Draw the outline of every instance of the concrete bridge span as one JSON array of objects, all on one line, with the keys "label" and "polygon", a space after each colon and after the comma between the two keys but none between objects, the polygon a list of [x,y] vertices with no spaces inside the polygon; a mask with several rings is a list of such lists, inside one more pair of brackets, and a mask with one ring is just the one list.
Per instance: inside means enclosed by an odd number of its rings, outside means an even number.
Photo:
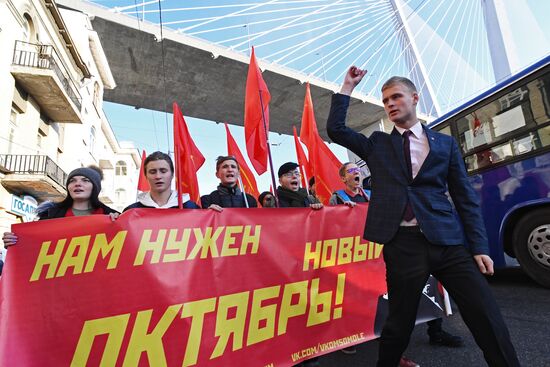
[{"label": "concrete bridge span", "polygon": [[[115,89],[105,90],[104,99],[111,102],[160,111],[172,112],[172,101],[177,101],[184,115],[219,122],[226,122],[242,126],[244,117],[244,96],[249,57],[232,50],[163,28],[164,48],[164,69],[162,57],[162,45],[160,41],[160,26],[146,22],[140,22],[136,19],[81,0],[58,0],[58,6],[79,10],[92,16],[92,25],[99,36],[117,85]],[[338,85],[315,79],[310,79],[307,75],[272,64],[263,62],[260,58],[259,63],[272,97],[270,108],[270,131],[292,135],[292,125],[300,126],[305,89],[304,82],[309,81],[320,133],[326,140],[325,123],[329,112],[331,95],[339,89]],[[353,97],[347,125],[359,131],[379,122],[385,115],[381,103],[373,98],[359,95]]]}]

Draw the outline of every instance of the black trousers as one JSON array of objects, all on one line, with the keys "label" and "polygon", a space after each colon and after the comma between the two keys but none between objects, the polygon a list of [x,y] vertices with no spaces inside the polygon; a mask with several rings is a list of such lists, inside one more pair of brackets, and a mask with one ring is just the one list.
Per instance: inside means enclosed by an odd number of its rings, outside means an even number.
[{"label": "black trousers", "polygon": [[434,275],[445,287],[458,306],[463,319],[473,335],[477,344],[482,350],[488,366],[520,366],[519,362],[508,331],[487,281],[480,272],[472,256],[464,246],[443,246],[431,244],[419,230],[418,227],[401,227],[394,239],[384,246],[383,253],[387,268],[386,272],[389,300],[389,314],[381,334],[377,367],[396,367],[409,342],[411,333],[414,327],[418,305],[422,290],[430,274]]}]

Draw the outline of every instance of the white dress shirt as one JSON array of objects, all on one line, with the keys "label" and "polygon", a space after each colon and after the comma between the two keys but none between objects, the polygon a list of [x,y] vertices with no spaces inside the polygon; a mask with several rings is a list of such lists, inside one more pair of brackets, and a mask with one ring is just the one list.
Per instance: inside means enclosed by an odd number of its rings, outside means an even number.
[{"label": "white dress shirt", "polygon": [[[420,122],[418,122],[409,129],[412,133],[409,138],[410,144],[411,164],[413,180],[415,178],[429,153],[430,149],[428,139]],[[410,221],[402,221],[400,225],[403,226],[412,226],[419,225],[415,217]],[[402,135],[407,130],[395,125],[396,130]]]}]

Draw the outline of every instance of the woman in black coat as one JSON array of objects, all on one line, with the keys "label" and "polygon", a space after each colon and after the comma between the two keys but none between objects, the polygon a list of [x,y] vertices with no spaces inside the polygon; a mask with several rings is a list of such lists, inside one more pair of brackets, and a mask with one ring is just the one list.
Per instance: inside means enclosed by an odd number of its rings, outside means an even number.
[{"label": "woman in black coat", "polygon": [[[72,171],[68,176],[66,184],[68,195],[63,201],[56,203],[51,203],[48,205],[40,206],[37,212],[40,221],[42,220],[75,216],[82,216],[96,214],[101,214],[110,215],[114,220],[120,213],[102,203],[99,199],[99,194],[101,190],[101,176],[99,172],[92,168],[79,168]],[[2,238],[5,248],[17,244],[17,236],[11,232],[5,232]]]}]

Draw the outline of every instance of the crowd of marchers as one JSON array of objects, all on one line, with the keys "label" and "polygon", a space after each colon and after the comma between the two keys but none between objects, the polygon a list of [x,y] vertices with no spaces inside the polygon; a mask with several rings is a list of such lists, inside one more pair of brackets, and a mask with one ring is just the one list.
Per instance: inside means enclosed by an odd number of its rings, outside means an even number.
[{"label": "crowd of marchers", "polygon": [[[494,274],[493,262],[489,255],[487,238],[477,197],[469,181],[457,143],[452,137],[428,129],[418,121],[416,109],[420,97],[413,82],[405,77],[392,77],[382,85],[382,101],[387,117],[395,124],[391,133],[375,132],[368,137],[354,131],[345,125],[351,94],[367,73],[353,65],[347,72],[340,92],[333,95],[326,131],[333,141],[349,149],[366,162],[371,172],[370,180],[365,181],[357,165],[348,161],[339,168],[339,175],[346,188],[334,192],[329,201],[331,205],[343,204],[352,207],[359,203],[370,201],[364,235],[365,239],[384,244],[383,254],[386,265],[389,312],[381,333],[377,367],[413,367],[419,365],[403,356],[415,324],[419,300],[430,273],[444,285],[457,304],[464,321],[472,333],[488,365],[516,367],[520,364],[508,330],[485,277]],[[322,209],[323,205],[315,196],[315,181],[309,180],[309,190],[301,187],[300,167],[294,162],[283,163],[277,171],[279,184],[274,193],[264,192],[257,199],[239,189],[239,163],[234,156],[221,156],[216,161],[216,175],[220,182],[216,190],[200,198],[201,208],[220,212],[227,208],[255,208],[259,205],[265,208],[301,208]],[[38,214],[40,220],[63,217],[105,214],[115,221],[120,214],[100,202],[101,174],[95,168],[78,168],[70,173],[66,183],[68,195],[62,202],[39,206]],[[123,210],[139,208],[178,208],[181,194],[171,189],[174,176],[174,166],[170,157],[162,152],[154,152],[144,160],[144,173],[151,190],[141,194],[136,202]],[[444,332],[439,319],[429,323],[428,330],[431,344],[455,347],[463,346],[462,338]],[[7,231],[3,236],[4,247],[17,244],[17,235]],[[198,203],[188,200],[182,204],[185,209],[200,209]],[[301,362],[299,366],[319,366],[318,358]],[[342,352],[354,354],[355,348],[345,348]],[[447,192],[454,204],[454,209],[448,199]]]}]

